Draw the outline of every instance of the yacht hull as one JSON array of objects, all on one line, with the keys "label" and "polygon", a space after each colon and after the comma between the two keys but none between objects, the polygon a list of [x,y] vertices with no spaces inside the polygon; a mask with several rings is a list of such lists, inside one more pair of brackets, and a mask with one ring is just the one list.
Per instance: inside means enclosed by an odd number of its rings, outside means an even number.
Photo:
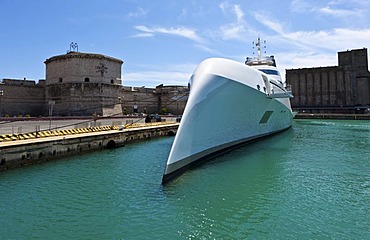
[{"label": "yacht hull", "polygon": [[198,66],[191,79],[190,84],[191,88],[187,104],[171,149],[163,178],[163,184],[177,176],[189,168],[219,154],[245,143],[285,130],[291,126],[293,116],[288,98],[270,98],[266,92],[266,80],[258,70],[237,62],[225,59],[212,58],[204,61]]}]

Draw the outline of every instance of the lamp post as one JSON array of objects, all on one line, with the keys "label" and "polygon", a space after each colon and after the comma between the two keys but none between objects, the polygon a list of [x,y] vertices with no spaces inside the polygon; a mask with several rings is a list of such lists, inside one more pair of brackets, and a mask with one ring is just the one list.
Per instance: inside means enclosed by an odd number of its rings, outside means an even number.
[{"label": "lamp post", "polygon": [[0,90],[0,117],[2,117],[2,97],[4,94],[4,90]]},{"label": "lamp post", "polygon": [[54,104],[55,106],[55,101],[49,100],[48,105],[49,103],[49,132],[51,129],[51,121],[53,109]]}]

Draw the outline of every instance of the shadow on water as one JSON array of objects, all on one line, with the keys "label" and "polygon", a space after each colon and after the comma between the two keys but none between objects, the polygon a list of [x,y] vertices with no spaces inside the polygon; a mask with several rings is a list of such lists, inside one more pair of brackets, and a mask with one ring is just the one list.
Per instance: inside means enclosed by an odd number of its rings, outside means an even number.
[{"label": "shadow on water", "polygon": [[[218,238],[227,238],[231,236],[236,239],[287,239],[308,238],[337,238],[360,237],[367,233],[366,226],[368,221],[363,212],[370,213],[367,205],[370,182],[368,172],[370,162],[362,156],[369,156],[369,151],[363,144],[370,144],[369,127],[368,123],[352,121],[309,121],[294,121],[292,129],[260,141],[251,143],[220,156],[202,165],[187,172],[163,188],[163,196],[172,214],[183,223],[177,229],[180,236],[190,238],[206,238],[212,235]],[[357,225],[349,224],[357,221]]]},{"label": "shadow on water", "polygon": [[283,187],[280,180],[281,176],[281,163],[289,153],[289,148],[294,136],[294,127],[270,137],[246,144],[238,148],[217,157],[199,166],[188,171],[173,181],[164,186],[163,191],[165,197],[171,206],[171,211],[183,220],[184,226],[179,231],[180,236],[189,237],[207,237],[211,233],[219,237],[233,236],[237,238],[243,238],[249,235],[248,232],[255,232],[258,225],[263,223],[270,218],[276,203],[275,198]]},{"label": "shadow on water", "polygon": [[211,169],[214,171],[223,171],[224,166],[233,165],[237,165],[241,161],[247,161],[252,158],[254,161],[257,155],[262,161],[265,159],[278,158],[283,155],[289,149],[289,145],[292,140],[294,135],[294,131],[293,127],[292,127],[282,132],[254,141],[245,143],[237,147],[220,154],[220,155],[211,158],[195,167],[190,169],[182,175],[172,181],[164,186],[172,186],[180,184],[187,180],[182,180],[182,178],[187,179],[190,177],[189,181],[195,177],[194,175],[198,174],[202,175],[202,171],[207,171]]}]

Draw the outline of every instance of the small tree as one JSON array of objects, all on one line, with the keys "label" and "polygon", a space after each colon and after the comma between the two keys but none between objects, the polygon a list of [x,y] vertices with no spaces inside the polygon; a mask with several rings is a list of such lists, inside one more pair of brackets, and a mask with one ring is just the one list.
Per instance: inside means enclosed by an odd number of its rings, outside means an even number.
[{"label": "small tree", "polygon": [[160,113],[163,114],[168,113],[168,108],[165,107],[160,109]]}]

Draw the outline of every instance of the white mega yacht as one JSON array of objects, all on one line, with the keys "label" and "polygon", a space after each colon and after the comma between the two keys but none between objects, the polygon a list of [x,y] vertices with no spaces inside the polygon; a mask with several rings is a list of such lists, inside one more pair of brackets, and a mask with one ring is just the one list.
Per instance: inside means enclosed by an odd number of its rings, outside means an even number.
[{"label": "white mega yacht", "polygon": [[207,59],[200,63],[193,74],[189,82],[190,90],[189,97],[176,135],[168,158],[162,182],[165,183],[192,167],[224,152],[247,142],[280,132],[289,128],[292,124],[293,114],[290,103],[291,93],[284,85],[277,68],[274,56],[261,57],[261,41],[259,37],[255,44],[257,51],[256,57],[246,59],[245,64],[228,59],[218,58]]}]

